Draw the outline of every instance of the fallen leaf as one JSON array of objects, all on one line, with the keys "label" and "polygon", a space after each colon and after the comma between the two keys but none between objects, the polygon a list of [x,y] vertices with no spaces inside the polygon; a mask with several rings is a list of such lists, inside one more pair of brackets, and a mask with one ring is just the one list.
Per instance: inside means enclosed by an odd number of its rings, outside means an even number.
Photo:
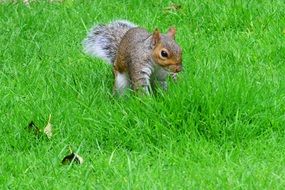
[{"label": "fallen leaf", "polygon": [[165,7],[164,10],[164,11],[169,12],[174,12],[178,11],[183,7],[181,5],[173,3],[170,3],[169,6]]},{"label": "fallen leaf", "polygon": [[27,6],[31,5],[30,4],[30,0],[23,0],[23,3]]},{"label": "fallen leaf", "polygon": [[52,132],[53,129],[52,126],[50,122],[51,118],[51,115],[49,115],[48,123],[47,124],[45,128],[44,127],[44,132],[48,138],[49,139],[51,139],[52,135],[53,135]]},{"label": "fallen leaf", "polygon": [[61,163],[65,165],[74,163],[79,164],[83,164],[83,158],[77,154],[73,152],[72,153],[64,157],[64,158]]},{"label": "fallen leaf", "polygon": [[28,126],[28,130],[32,132],[32,134],[33,132],[35,136],[36,134],[37,138],[39,136],[41,131],[40,130],[35,124],[33,121],[31,121]]}]

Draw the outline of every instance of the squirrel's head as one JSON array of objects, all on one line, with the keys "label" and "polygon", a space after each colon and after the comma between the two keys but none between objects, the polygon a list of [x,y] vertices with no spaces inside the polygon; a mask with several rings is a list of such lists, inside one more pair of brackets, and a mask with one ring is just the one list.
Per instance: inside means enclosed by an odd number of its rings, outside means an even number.
[{"label": "squirrel's head", "polygon": [[152,57],[155,63],[159,65],[163,68],[171,72],[177,73],[181,71],[182,69],[182,51],[178,44],[175,41],[175,37],[176,29],[172,27],[170,27],[166,35],[165,34],[161,34],[158,29],[155,29],[152,36],[152,44],[154,48],[153,50]]}]

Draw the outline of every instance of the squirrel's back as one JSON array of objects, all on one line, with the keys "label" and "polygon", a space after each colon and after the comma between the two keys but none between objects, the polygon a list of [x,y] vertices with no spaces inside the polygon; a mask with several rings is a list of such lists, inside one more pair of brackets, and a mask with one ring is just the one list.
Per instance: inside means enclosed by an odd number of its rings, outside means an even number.
[{"label": "squirrel's back", "polygon": [[124,39],[128,39],[132,42],[130,43],[139,42],[143,42],[152,35],[145,29],[140,27],[134,27],[136,28],[132,28],[126,32],[123,38]]},{"label": "squirrel's back", "polygon": [[92,28],[87,37],[83,42],[83,44],[85,52],[89,54],[103,59],[107,61],[108,63],[113,64],[115,59],[116,54],[121,40],[126,33],[126,32],[132,28],[136,27],[136,25],[130,22],[123,20],[117,20],[119,21],[114,21],[108,24],[99,24]]},{"label": "squirrel's back", "polygon": [[150,37],[152,36],[146,29],[138,27],[136,27],[127,31],[123,37],[119,45],[118,54],[122,55],[123,53],[124,55],[133,53],[140,54],[139,56],[138,55],[132,56],[134,57],[138,56],[139,57],[140,57],[144,55],[143,52],[150,51],[150,47],[149,49],[150,43]]}]

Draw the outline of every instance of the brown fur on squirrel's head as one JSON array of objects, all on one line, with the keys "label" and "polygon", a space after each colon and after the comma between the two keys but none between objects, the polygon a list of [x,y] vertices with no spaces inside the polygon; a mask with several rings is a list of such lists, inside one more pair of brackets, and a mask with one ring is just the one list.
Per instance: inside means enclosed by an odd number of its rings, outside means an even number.
[{"label": "brown fur on squirrel's head", "polygon": [[157,28],[154,32],[152,36],[152,42],[154,47],[152,57],[155,63],[156,63],[165,69],[171,72],[177,73],[181,71],[182,69],[182,51],[178,44],[175,41],[175,37],[176,29],[172,27],[170,27],[166,35],[160,34],[159,30]]}]

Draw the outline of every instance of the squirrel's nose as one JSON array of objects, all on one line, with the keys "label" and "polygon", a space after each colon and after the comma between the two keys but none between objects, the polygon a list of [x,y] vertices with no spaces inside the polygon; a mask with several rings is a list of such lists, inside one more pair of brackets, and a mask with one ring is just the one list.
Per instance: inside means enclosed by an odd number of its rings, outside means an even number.
[{"label": "squirrel's nose", "polygon": [[182,65],[177,65],[175,71],[175,72],[179,72],[182,71]]}]

